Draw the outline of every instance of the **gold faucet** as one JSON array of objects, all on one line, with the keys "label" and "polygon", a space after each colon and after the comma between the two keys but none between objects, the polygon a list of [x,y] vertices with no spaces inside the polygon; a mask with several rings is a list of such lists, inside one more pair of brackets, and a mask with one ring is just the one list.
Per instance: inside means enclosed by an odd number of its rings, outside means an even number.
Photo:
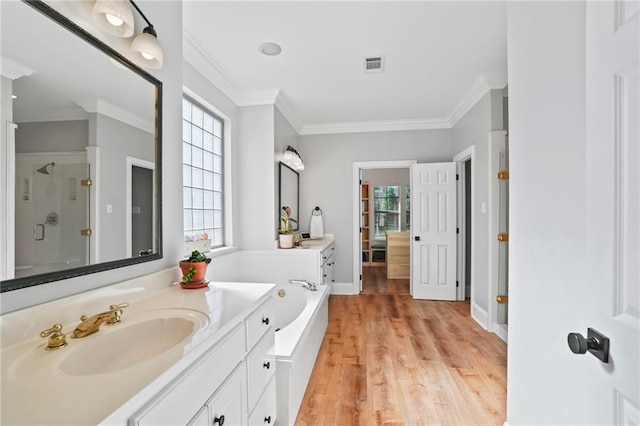
[{"label": "gold faucet", "polygon": [[81,323],[76,328],[73,333],[73,338],[82,338],[99,331],[101,325],[104,323],[111,325],[117,324],[121,322],[121,317],[123,312],[122,308],[128,307],[129,303],[122,303],[117,305],[110,305],[109,310],[105,312],[89,317],[85,315],[81,315]]}]

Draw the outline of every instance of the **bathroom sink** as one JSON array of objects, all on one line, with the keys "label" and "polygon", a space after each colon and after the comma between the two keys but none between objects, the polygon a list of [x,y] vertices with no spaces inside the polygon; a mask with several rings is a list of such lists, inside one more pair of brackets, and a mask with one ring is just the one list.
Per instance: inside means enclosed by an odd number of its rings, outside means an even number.
[{"label": "bathroom sink", "polygon": [[160,355],[170,356],[172,350],[177,358],[181,355],[183,350],[197,331],[209,323],[208,317],[198,311],[187,309],[159,309],[148,311],[138,312],[122,318],[122,323],[112,326],[103,325],[100,331],[87,337],[76,339],[68,337],[68,346],[55,351],[46,351],[41,346],[30,351],[18,359],[11,368],[11,376],[17,380],[41,380],[46,376],[56,375],[67,376],[86,376],[110,373],[147,362],[165,365],[165,361]]}]

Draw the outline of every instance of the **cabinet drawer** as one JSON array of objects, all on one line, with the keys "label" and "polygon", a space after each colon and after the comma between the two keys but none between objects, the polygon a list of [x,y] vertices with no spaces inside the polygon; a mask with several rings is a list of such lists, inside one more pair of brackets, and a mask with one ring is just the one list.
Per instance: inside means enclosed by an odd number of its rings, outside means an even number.
[{"label": "cabinet drawer", "polygon": [[248,403],[249,411],[251,411],[263,392],[269,381],[275,375],[276,362],[274,353],[275,339],[275,332],[269,331],[249,355],[246,362],[247,366],[248,381],[251,385],[248,391]]},{"label": "cabinet drawer", "polygon": [[267,330],[271,329],[273,314],[272,315],[273,304],[270,299],[266,302],[252,314],[248,318],[246,322],[247,344],[248,351],[252,348],[264,334]]},{"label": "cabinet drawer", "polygon": [[201,409],[192,419],[187,425],[188,426],[210,426],[209,417],[209,412],[207,407],[202,407]]},{"label": "cabinet drawer", "polygon": [[331,256],[333,256],[335,249],[335,247],[332,242],[332,244],[321,252],[321,265],[324,265]]},{"label": "cabinet drawer", "polygon": [[214,392],[241,361],[245,353],[245,343],[243,327],[239,325],[218,344],[199,359],[186,371],[164,389],[129,420],[129,425],[168,425],[187,424],[200,409]]},{"label": "cabinet drawer", "polygon": [[245,399],[246,373],[245,375],[244,366],[240,366],[229,379],[212,397],[206,404],[209,410],[209,417],[213,426],[228,425],[232,426],[245,425],[246,414]]},{"label": "cabinet drawer", "polygon": [[255,426],[274,425],[276,420],[277,407],[276,404],[276,390],[275,377],[269,384],[265,392],[250,417],[248,422],[249,426]]}]

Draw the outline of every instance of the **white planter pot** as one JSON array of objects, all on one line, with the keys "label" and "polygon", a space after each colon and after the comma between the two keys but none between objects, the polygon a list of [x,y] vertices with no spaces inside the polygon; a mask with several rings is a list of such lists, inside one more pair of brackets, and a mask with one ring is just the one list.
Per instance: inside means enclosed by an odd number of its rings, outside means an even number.
[{"label": "white planter pot", "polygon": [[293,247],[294,243],[293,234],[279,234],[279,242],[280,248],[284,249],[288,249]]}]

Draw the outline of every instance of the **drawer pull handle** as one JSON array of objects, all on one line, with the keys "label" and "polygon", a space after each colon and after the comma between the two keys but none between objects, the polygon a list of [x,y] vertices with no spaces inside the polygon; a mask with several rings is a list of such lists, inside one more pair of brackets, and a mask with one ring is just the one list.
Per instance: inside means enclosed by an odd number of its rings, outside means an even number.
[{"label": "drawer pull handle", "polygon": [[265,416],[264,423],[269,424],[271,423],[271,416],[267,416],[266,418]]},{"label": "drawer pull handle", "polygon": [[221,417],[216,417],[215,416],[213,424],[214,422],[214,426],[215,425],[223,426],[225,421],[225,419],[224,415],[219,416]]},{"label": "drawer pull handle", "polygon": [[270,369],[270,362],[266,361],[268,362],[264,362],[263,364],[263,368],[268,369]]},{"label": "drawer pull handle", "polygon": [[268,325],[269,325],[269,318],[267,317],[268,318],[263,318],[262,321],[263,324]]}]

